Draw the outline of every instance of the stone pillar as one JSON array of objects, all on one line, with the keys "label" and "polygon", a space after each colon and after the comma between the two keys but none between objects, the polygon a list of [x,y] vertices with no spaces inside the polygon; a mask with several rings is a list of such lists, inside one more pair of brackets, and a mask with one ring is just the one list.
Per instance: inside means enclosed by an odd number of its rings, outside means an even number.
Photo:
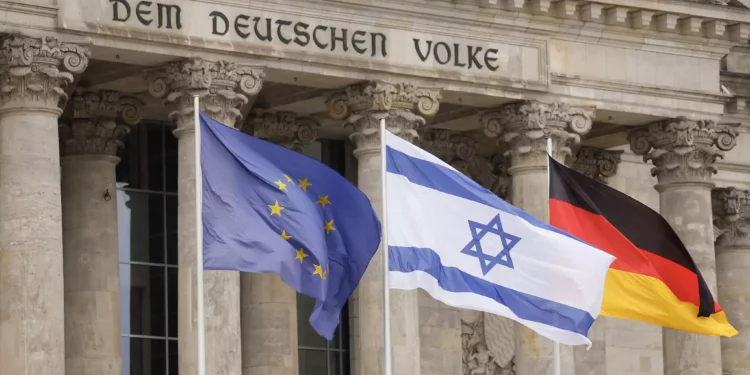
[{"label": "stone pillar", "polygon": [[66,354],[65,375],[121,374],[121,357],[118,231],[115,168],[119,160],[116,154],[129,130],[128,126],[116,123],[119,117],[128,125],[136,125],[140,120],[140,104],[134,99],[109,91],[79,92],[73,99],[73,117],[70,122],[62,123],[59,127],[62,174],[62,216],[64,263]]},{"label": "stone pillar", "polygon": [[10,35],[2,38],[0,50],[0,362],[0,372],[11,374],[64,374],[65,368],[63,257],[58,119],[62,112],[60,106],[66,99],[65,86],[73,81],[73,75],[84,71],[88,63],[89,50],[73,45],[61,43],[53,37],[31,38],[18,35]]},{"label": "stone pillar", "polygon": [[[295,375],[299,374],[298,359],[297,292],[285,283],[276,274],[256,273],[241,273],[240,278],[240,298],[242,341],[242,366],[244,375]],[[306,144],[314,140],[317,136],[318,123],[311,119],[300,117],[291,112],[274,112],[256,109],[254,116],[248,119],[243,130],[255,136],[278,144],[299,152],[303,150]]]},{"label": "stone pillar", "polygon": [[[710,290],[716,297],[716,279],[711,198],[711,189],[715,186],[710,177],[717,171],[714,165],[716,158],[723,156],[723,152],[734,147],[738,132],[733,129],[716,125],[711,121],[695,121],[684,118],[677,118],[653,123],[628,135],[631,148],[635,154],[644,155],[644,161],[651,160],[654,166],[651,173],[659,179],[655,188],[660,194],[660,213],[670,224],[691,254]],[[700,335],[664,328],[664,357],[665,375],[721,375],[720,337]]]},{"label": "stone pillar", "polygon": [[[185,375],[197,374],[196,268],[195,175],[195,160],[193,95],[199,95],[201,110],[222,124],[232,127],[241,119],[240,107],[248,103],[248,96],[256,95],[261,90],[264,73],[260,70],[226,61],[211,62],[196,58],[180,61],[148,72],[149,92],[159,98],[165,98],[165,104],[173,109],[169,116],[178,124],[174,133],[178,140],[178,296],[179,373]],[[204,298],[206,353],[206,373],[214,375],[239,375],[242,370],[241,358],[240,297],[239,273],[230,271],[205,271],[204,276]]]},{"label": "stone pillar", "polygon": [[608,178],[615,175],[623,154],[624,150],[606,150],[593,147],[584,146],[579,148],[573,161],[571,168],[589,177],[605,184],[608,184]]},{"label": "stone pillar", "polygon": [[[328,101],[329,113],[334,119],[345,120],[346,126],[352,127],[354,131],[350,138],[357,145],[353,155],[358,159],[358,186],[369,198],[377,214],[382,216],[381,164],[379,120],[385,117],[388,130],[411,143],[416,137],[418,128],[425,124],[424,116],[434,115],[438,111],[441,95],[439,91],[417,88],[409,84],[391,84],[380,82],[367,82],[347,87],[345,91],[334,94]],[[359,375],[381,375],[384,369],[383,323],[383,248],[381,243],[381,248],[374,256],[350,301],[351,333],[353,372]],[[397,375],[420,375],[420,352],[418,302],[417,290],[390,290],[391,330],[393,361],[393,373]]]},{"label": "stone pillar", "polygon": [[[558,161],[566,163],[571,155],[571,145],[580,142],[580,137],[591,129],[594,112],[589,109],[572,108],[566,104],[555,104],[549,105],[532,101],[528,101],[505,105],[497,110],[485,112],[481,118],[485,134],[490,137],[502,137],[502,141],[508,144],[506,156],[510,157],[511,165],[508,171],[512,181],[512,204],[545,222],[549,221],[548,203],[546,198],[548,182],[546,154],[547,138],[552,137],[552,156]],[[518,374],[527,375],[551,375],[553,370],[552,365],[553,342],[520,324],[516,324],[516,345],[515,362]],[[575,375],[573,352],[571,346],[561,345],[561,365],[563,374]]]},{"label": "stone pillar", "polygon": [[750,191],[731,188],[720,188],[712,191],[714,222],[720,233],[716,243],[716,265],[718,296],[718,301],[727,315],[728,319],[739,332],[737,336],[731,338],[721,337],[721,356],[723,369],[732,375],[750,375],[750,321],[746,315],[750,308]]}]

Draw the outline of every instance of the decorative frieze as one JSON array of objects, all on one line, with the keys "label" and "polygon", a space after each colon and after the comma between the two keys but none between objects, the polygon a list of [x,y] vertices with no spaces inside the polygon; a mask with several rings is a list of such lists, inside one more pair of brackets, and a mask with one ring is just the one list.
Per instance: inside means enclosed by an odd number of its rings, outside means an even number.
[{"label": "decorative frieze", "polygon": [[26,107],[30,105],[36,105],[57,110],[59,103],[68,99],[64,89],[67,84],[73,82],[73,75],[82,73],[88,65],[90,53],[88,49],[76,45],[62,43],[54,37],[31,38],[16,34],[12,34],[3,38],[0,50],[0,79],[2,83],[2,90],[0,94],[0,108],[17,107]]},{"label": "decorative frieze", "polygon": [[723,157],[723,151],[731,150],[736,145],[736,139],[739,134],[738,130],[724,125],[718,125],[709,120],[692,120],[682,117],[656,122],[634,131],[628,135],[631,149],[636,155],[643,155],[644,162],[651,160],[655,167],[651,171],[652,175],[657,176],[659,183],[682,182],[689,181],[693,182],[710,181],[712,176],[717,171],[714,165],[717,158]]},{"label": "decorative frieze", "polygon": [[712,200],[714,223],[720,234],[716,240],[717,245],[730,246],[738,246],[750,247],[750,191],[737,189],[733,187],[712,189]]},{"label": "decorative frieze", "polygon": [[488,375],[516,375],[515,364],[513,360],[515,355],[515,322],[505,317],[482,312],[471,312],[472,318],[463,315],[461,320],[462,330],[463,368],[463,375],[483,374]]},{"label": "decorative frieze", "polygon": [[238,64],[222,60],[214,62],[196,58],[192,58],[184,61],[170,63],[162,67],[146,71],[147,80],[150,94],[158,98],[163,98],[165,103],[175,109],[169,115],[178,125],[178,132],[192,127],[194,95],[200,96],[200,109],[216,120],[228,126],[234,126],[236,121],[241,120],[240,107],[248,103],[248,96],[254,96],[260,92],[265,75],[262,69]]},{"label": "decorative frieze", "polygon": [[606,150],[593,147],[583,146],[577,152],[571,168],[589,177],[603,183],[608,183],[608,178],[616,174],[621,158],[623,150]]},{"label": "decorative frieze", "polygon": [[426,123],[423,116],[432,116],[437,113],[442,96],[439,90],[419,88],[407,83],[392,84],[378,81],[371,81],[349,86],[344,90],[333,95],[327,100],[329,115],[333,118],[339,120],[345,120],[345,125],[353,127],[355,132],[350,136],[359,149],[369,149],[380,145],[379,121],[385,118],[387,130],[412,143],[418,136],[417,130]]},{"label": "decorative frieze", "polygon": [[263,109],[256,109],[253,114],[246,122],[244,131],[255,136],[297,151],[301,152],[308,143],[313,141],[317,138],[319,125],[317,121],[311,118],[298,116],[295,113],[282,111],[276,112]]},{"label": "decorative frieze", "polygon": [[581,137],[590,131],[595,114],[593,109],[579,108],[572,107],[566,103],[545,104],[535,101],[525,101],[506,105],[496,110],[486,112],[480,117],[486,135],[493,138],[500,137],[510,145],[509,149],[505,154],[511,158],[513,167],[546,165],[546,158],[547,138],[552,138],[552,154],[555,159],[564,162],[571,156],[571,146],[580,142]]},{"label": "decorative frieze", "polygon": [[73,97],[72,103],[73,107],[72,120],[65,122],[61,122],[59,127],[60,149],[63,156],[89,154],[95,154],[116,156],[117,151],[123,146],[122,140],[129,132],[129,125],[136,125],[141,119],[141,109],[142,103],[135,98],[122,95],[118,92],[102,90],[103,91],[78,91]]}]

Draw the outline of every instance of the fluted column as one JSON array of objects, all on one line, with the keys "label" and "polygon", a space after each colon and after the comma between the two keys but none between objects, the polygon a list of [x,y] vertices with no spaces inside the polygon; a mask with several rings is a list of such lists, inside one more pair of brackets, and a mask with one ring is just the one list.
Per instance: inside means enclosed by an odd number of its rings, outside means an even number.
[{"label": "fluted column", "polygon": [[[358,159],[358,186],[369,198],[378,216],[382,216],[381,162],[379,120],[385,117],[387,130],[410,142],[416,138],[418,129],[426,123],[422,116],[432,116],[438,111],[441,95],[439,91],[417,88],[409,84],[392,84],[380,82],[369,82],[353,85],[328,99],[329,113],[334,119],[345,120],[345,125],[354,129],[350,138],[357,145],[353,155]],[[383,243],[375,254],[350,301],[352,354],[355,372],[359,375],[381,375],[384,369],[383,326]],[[420,352],[418,302],[417,292],[413,290],[390,290],[393,373],[399,375],[420,375]]]},{"label": "fluted column", "polygon": [[121,373],[120,300],[117,206],[115,168],[119,160],[116,154],[129,130],[128,125],[136,125],[140,120],[140,104],[134,99],[110,91],[78,92],[73,98],[73,119],[59,124],[62,177],[62,216],[64,263],[66,354],[65,375],[112,374],[117,375]]},{"label": "fluted column", "polygon": [[[660,194],[660,213],[670,224],[691,254],[715,299],[716,293],[716,280],[711,198],[712,176],[717,171],[713,163],[727,151],[734,147],[738,131],[718,125],[711,121],[695,121],[684,118],[677,118],[652,123],[629,134],[630,147],[636,155],[644,155],[644,160],[653,162],[652,175],[657,177],[658,183],[655,187]],[[721,375],[720,337],[700,335],[664,328],[664,355],[665,375]]]},{"label": "fluted column", "polygon": [[731,187],[712,190],[714,223],[721,233],[716,242],[716,264],[718,301],[726,313],[728,319],[739,332],[737,336],[729,338],[721,337],[721,356],[723,369],[732,375],[750,375],[750,318],[747,314],[750,309],[750,190],[739,190]]},{"label": "fluted column", "polygon": [[89,50],[73,45],[61,43],[53,37],[31,38],[11,34],[2,39],[0,49],[0,372],[11,374],[64,374],[65,358],[63,276],[63,253],[61,211],[60,164],[58,136],[58,118],[62,112],[59,106],[66,98],[64,87],[73,81],[73,75],[84,71],[88,63]]},{"label": "fluted column", "polygon": [[[164,103],[173,110],[169,115],[178,126],[174,133],[178,140],[178,300],[179,373],[183,375],[193,375],[197,373],[196,267],[195,169],[194,122],[193,95],[200,96],[200,110],[223,124],[232,127],[241,119],[240,107],[248,102],[248,96],[256,95],[261,90],[264,74],[261,70],[224,61],[213,62],[194,58],[185,61],[173,63],[148,72],[149,92],[159,98],[165,98]],[[228,271],[205,271],[204,276],[204,297],[206,353],[206,373],[214,375],[239,375],[242,370],[241,358],[240,297],[239,273]]]},{"label": "fluted column", "polygon": [[[530,101],[505,105],[499,109],[485,112],[481,118],[485,134],[490,137],[500,137],[508,146],[507,156],[511,161],[509,171],[512,183],[511,195],[513,204],[544,222],[549,222],[548,201],[542,197],[548,196],[546,149],[548,136],[552,139],[552,156],[558,161],[566,163],[571,155],[571,145],[579,142],[581,137],[591,129],[594,112],[590,109],[573,108],[565,104],[546,104]],[[518,375],[551,375],[553,370],[552,365],[553,342],[520,324],[516,324],[516,345],[515,362]],[[563,345],[561,349],[561,362],[563,374],[575,375],[573,351],[571,347]]]},{"label": "fluted column", "polygon": [[[299,373],[298,362],[297,292],[281,280],[277,274],[255,273],[242,273],[240,277],[241,283],[240,296],[241,308],[242,346],[242,357],[243,375],[295,375]],[[296,151],[301,152],[308,143],[316,139],[319,124],[311,119],[297,116],[291,112],[275,112],[263,110],[256,110],[253,116],[248,119],[243,130],[253,135]]]},{"label": "fluted column", "polygon": [[620,161],[623,150],[606,150],[588,146],[584,146],[579,148],[572,163],[571,168],[591,178],[603,183],[608,184],[608,177],[612,177],[616,174]]}]

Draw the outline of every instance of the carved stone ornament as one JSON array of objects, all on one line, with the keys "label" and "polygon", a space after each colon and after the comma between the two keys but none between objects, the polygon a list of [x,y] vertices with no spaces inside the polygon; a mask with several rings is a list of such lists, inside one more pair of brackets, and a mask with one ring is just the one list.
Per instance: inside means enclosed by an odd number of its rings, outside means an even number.
[{"label": "carved stone ornament", "polygon": [[463,375],[516,375],[516,370],[514,361],[515,349],[515,324],[512,320],[499,316],[482,312],[474,313],[475,319],[461,320],[462,325]]},{"label": "carved stone ornament", "polygon": [[593,147],[584,146],[579,149],[572,164],[572,168],[588,177],[604,183],[608,183],[608,178],[616,174],[621,158],[623,150],[606,150]]},{"label": "carved stone ornament", "polygon": [[254,113],[246,122],[244,131],[255,136],[300,152],[304,149],[305,145],[315,140],[318,134],[319,123],[313,119],[305,117],[298,117],[294,112],[279,112],[269,111],[262,109],[256,109]]},{"label": "carved stone ornament", "polygon": [[595,114],[593,109],[571,107],[566,103],[545,104],[535,101],[524,101],[506,105],[498,109],[489,111],[482,114],[481,119],[485,134],[490,138],[501,137],[502,141],[509,143],[509,149],[505,154],[511,158],[513,167],[529,165],[533,166],[546,165],[546,158],[547,138],[552,138],[552,152],[555,159],[564,163],[571,154],[571,145],[579,143],[582,136],[590,131]]},{"label": "carved stone ornament", "polygon": [[716,240],[717,245],[730,246],[741,246],[750,247],[750,191],[746,190],[741,190],[731,187],[726,188],[718,188],[712,190],[712,200],[714,223],[720,234]]},{"label": "carved stone ornament", "polygon": [[88,155],[95,154],[115,156],[118,150],[123,147],[122,141],[129,132],[129,125],[136,125],[141,119],[141,109],[142,103],[133,97],[125,96],[113,91],[78,91],[73,97],[73,118],[68,122],[61,122],[59,127],[60,147],[63,156],[76,155]]},{"label": "carved stone ornament", "polygon": [[248,96],[254,96],[260,92],[265,75],[261,69],[237,64],[227,61],[212,62],[197,58],[192,58],[184,61],[171,63],[159,68],[146,71],[149,93],[158,98],[164,98],[165,104],[173,107],[174,111],[170,113],[170,117],[177,123],[181,130],[192,128],[193,104],[193,97],[197,94],[200,98],[200,109],[217,121],[231,127],[235,127],[235,122],[241,120],[240,107],[248,102]]},{"label": "carved stone ornament", "polygon": [[717,158],[723,157],[723,151],[731,150],[735,145],[739,132],[735,129],[727,126],[717,125],[712,121],[696,120],[689,120],[683,117],[661,121],[650,124],[644,128],[633,131],[628,137],[632,151],[638,155],[643,155],[644,162],[651,160],[655,167],[651,171],[652,175],[656,176],[660,183],[679,182],[689,181],[693,182],[710,181],[712,175],[717,172],[714,164]]},{"label": "carved stone ornament", "polygon": [[449,164],[457,160],[469,160],[475,156],[478,143],[475,139],[459,132],[441,129],[428,128],[423,131],[419,132],[419,140],[414,142],[417,146],[427,151]]},{"label": "carved stone ornament", "polygon": [[54,37],[31,38],[12,33],[2,39],[0,51],[0,110],[12,107],[26,107],[35,105],[57,110],[59,105],[65,102],[67,95],[64,90],[65,86],[73,81],[73,75],[82,73],[88,65],[90,53],[88,49],[75,45],[61,43]]},{"label": "carved stone ornament", "polygon": [[352,141],[357,145],[358,149],[370,149],[379,147],[379,123],[381,119],[386,119],[386,126],[388,130],[406,140],[412,143],[418,136],[417,130],[426,123],[422,116],[431,116],[437,113],[442,96],[439,90],[418,88],[410,84],[403,83],[393,84],[376,81],[372,81],[349,86],[344,90],[333,94],[327,101],[329,114],[333,119],[345,120],[345,125],[354,127],[354,132],[351,136]]}]

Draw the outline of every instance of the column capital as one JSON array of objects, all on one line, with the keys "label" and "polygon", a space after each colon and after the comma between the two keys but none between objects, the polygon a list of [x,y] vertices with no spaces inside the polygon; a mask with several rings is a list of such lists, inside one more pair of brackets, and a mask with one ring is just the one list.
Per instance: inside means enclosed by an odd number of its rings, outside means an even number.
[{"label": "column capital", "polygon": [[122,141],[129,132],[129,125],[135,125],[140,122],[142,104],[138,99],[109,90],[93,91],[77,90],[72,99],[73,108],[72,119],[66,122],[61,122],[59,126],[60,149],[63,156],[80,155],[103,155],[116,156],[117,151],[124,146]]},{"label": "column capital", "polygon": [[74,74],[82,73],[88,65],[90,50],[77,45],[62,43],[54,37],[31,38],[17,34],[12,34],[3,38],[0,47],[0,79],[3,83],[3,89],[0,95],[0,112],[17,108],[38,107],[48,109],[60,113],[59,104],[68,98],[63,88],[74,80]]},{"label": "column capital", "polygon": [[424,149],[449,164],[451,164],[458,160],[471,160],[476,154],[478,143],[475,139],[460,132],[442,129],[429,128],[419,132],[419,139],[414,141],[416,145]]},{"label": "column capital", "polygon": [[739,134],[738,130],[728,126],[718,125],[712,120],[690,120],[684,117],[654,122],[642,128],[635,130],[628,135],[631,149],[636,155],[643,155],[644,161],[652,161],[654,167],[651,171],[652,175],[657,177],[660,184],[692,182],[710,183],[711,177],[717,171],[714,165],[717,158],[723,157],[723,151],[731,150],[736,144],[736,139]]},{"label": "column capital", "polygon": [[295,112],[277,111],[271,111],[263,109],[256,109],[246,122],[244,131],[257,137],[283,146],[301,153],[307,143],[314,141],[317,138],[320,125],[317,121],[311,118],[301,116],[297,116]]},{"label": "column capital", "polygon": [[585,108],[573,107],[566,103],[558,103],[548,104],[535,101],[523,101],[505,105],[499,108],[483,113],[480,118],[485,134],[491,138],[501,137],[502,141],[509,143],[510,147],[506,154],[510,156],[514,167],[546,165],[546,139],[551,136],[553,149],[553,157],[563,162],[572,154],[570,146],[580,142],[581,137],[590,131],[595,117],[595,110],[591,108]]},{"label": "column capital", "polygon": [[509,196],[511,183],[511,178],[508,172],[510,166],[509,160],[501,154],[496,154],[490,157],[476,156],[468,160],[459,160],[453,164],[454,167],[468,176],[476,182],[499,197],[507,201],[509,200]]},{"label": "column capital", "polygon": [[573,169],[591,178],[606,184],[609,178],[616,174],[621,158],[623,150],[609,150],[592,147],[584,146],[577,151],[572,166]]},{"label": "column capital", "polygon": [[169,115],[178,125],[180,131],[192,131],[193,101],[193,96],[200,96],[200,109],[218,121],[228,126],[234,126],[236,121],[241,120],[242,116],[239,108],[248,103],[248,96],[257,95],[261,90],[265,74],[261,68],[253,67],[222,60],[218,61],[209,61],[199,58],[191,58],[183,61],[170,63],[161,67],[145,71],[150,94],[158,98],[163,98],[165,103],[174,109]]},{"label": "column capital", "polygon": [[345,120],[345,126],[350,126],[354,128],[354,133],[350,136],[359,149],[373,149],[379,147],[379,120],[385,119],[388,130],[410,142],[417,138],[417,129],[425,124],[425,119],[421,116],[431,116],[437,113],[442,96],[440,90],[425,88],[420,88],[408,83],[398,83],[394,84],[378,81],[370,81],[349,86],[344,90],[333,94],[327,101],[329,115],[334,119]]},{"label": "column capital", "polygon": [[712,200],[714,223],[720,234],[716,240],[717,245],[732,246],[741,246],[746,247],[750,246],[750,191],[737,189],[733,187],[717,188],[712,190]]}]

